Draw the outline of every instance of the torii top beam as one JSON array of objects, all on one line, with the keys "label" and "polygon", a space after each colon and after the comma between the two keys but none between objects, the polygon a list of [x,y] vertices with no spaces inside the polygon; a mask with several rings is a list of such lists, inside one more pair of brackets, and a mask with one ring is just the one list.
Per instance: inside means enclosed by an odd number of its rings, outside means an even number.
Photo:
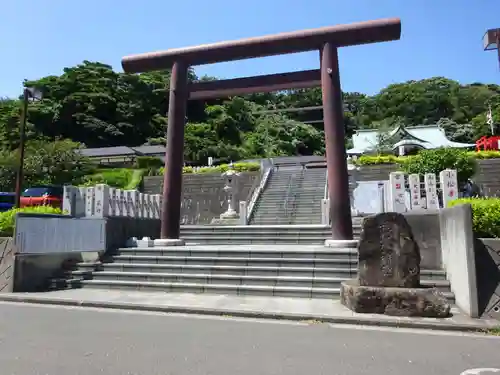
[{"label": "torii top beam", "polygon": [[390,18],[344,25],[340,25],[271,35],[216,43],[149,53],[127,56],[122,59],[122,67],[126,73],[137,73],[171,68],[174,62],[179,60],[191,66],[277,55],[318,50],[327,42],[339,47],[343,47],[396,40],[400,39],[401,33],[401,22],[399,18]]}]

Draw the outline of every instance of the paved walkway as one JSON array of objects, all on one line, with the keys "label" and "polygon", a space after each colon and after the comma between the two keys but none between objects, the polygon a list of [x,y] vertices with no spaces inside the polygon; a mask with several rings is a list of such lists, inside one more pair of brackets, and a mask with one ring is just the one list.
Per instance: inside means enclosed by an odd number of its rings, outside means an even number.
[{"label": "paved walkway", "polygon": [[290,322],[254,319],[234,319],[193,315],[163,314],[121,310],[0,303],[0,322],[1,342],[0,361],[4,375],[32,375],[39,374],[62,375],[126,375],[159,375],[164,374],[187,375],[429,375],[500,375],[492,372],[463,372],[467,369],[500,368],[498,351],[500,337],[470,333],[388,328],[383,329],[308,322]]},{"label": "paved walkway", "polygon": [[71,290],[37,293],[22,293],[0,294],[0,301],[20,302],[61,305],[152,311],[186,313],[214,315],[227,315],[243,317],[288,319],[293,320],[317,320],[325,322],[385,326],[453,330],[479,330],[499,326],[500,322],[494,320],[472,319],[466,316],[456,308],[452,309],[453,316],[445,319],[395,317],[373,314],[357,314],[344,307],[338,300],[268,297],[196,294],[109,290],[89,289],[75,289]]}]

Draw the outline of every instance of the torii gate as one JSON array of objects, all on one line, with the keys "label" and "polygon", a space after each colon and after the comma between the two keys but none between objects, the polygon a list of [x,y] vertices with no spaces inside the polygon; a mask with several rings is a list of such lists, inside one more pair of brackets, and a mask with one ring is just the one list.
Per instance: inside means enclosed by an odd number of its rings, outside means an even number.
[{"label": "torii gate", "polygon": [[[392,18],[277,34],[268,36],[216,43],[129,56],[122,58],[122,67],[126,73],[136,73],[171,68],[166,154],[161,223],[161,239],[165,239],[165,243],[179,242],[185,117],[187,100],[225,97],[253,93],[322,86],[322,95],[329,196],[333,240],[353,240],[352,222],[345,148],[345,134],[338,57],[338,48],[356,45],[396,40],[400,39],[401,31],[401,21],[397,18]],[[188,68],[192,66],[261,57],[309,51],[320,50],[320,69],[304,71],[207,82],[188,83]]]}]

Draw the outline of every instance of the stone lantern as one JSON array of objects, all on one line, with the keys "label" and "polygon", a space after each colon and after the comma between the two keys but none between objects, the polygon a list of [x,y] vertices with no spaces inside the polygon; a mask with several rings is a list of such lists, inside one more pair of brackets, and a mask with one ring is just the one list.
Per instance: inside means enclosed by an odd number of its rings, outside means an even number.
[{"label": "stone lantern", "polygon": [[222,174],[226,181],[224,188],[223,188],[225,192],[227,197],[228,207],[226,211],[220,215],[220,219],[224,220],[225,219],[235,219],[239,218],[239,214],[236,210],[236,195],[237,179],[240,173],[236,172],[231,165],[229,170]]}]

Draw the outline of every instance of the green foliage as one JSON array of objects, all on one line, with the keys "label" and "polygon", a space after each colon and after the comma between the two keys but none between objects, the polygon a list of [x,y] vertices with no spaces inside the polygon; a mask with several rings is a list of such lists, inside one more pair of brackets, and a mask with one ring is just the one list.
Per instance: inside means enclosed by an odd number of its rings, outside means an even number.
[{"label": "green foliage", "polygon": [[460,199],[454,200],[449,203],[450,207],[462,204],[470,204],[472,208],[473,218],[473,229],[476,236],[484,238],[500,238],[500,198],[462,198]]},{"label": "green foliage", "polygon": [[132,190],[138,188],[142,180],[145,171],[141,169],[114,168],[104,169],[100,170],[96,173],[86,176],[85,175],[84,181],[80,186],[94,186],[97,184],[105,184],[109,186],[126,190]]},{"label": "green foliage", "polygon": [[[365,165],[396,164],[401,165],[407,163],[414,155],[406,156],[384,155],[363,155],[354,161],[354,164],[362,166]],[[500,158],[500,151],[470,151],[465,153],[470,157],[474,159],[493,159]]]},{"label": "green foliage", "polygon": [[141,156],[136,158],[136,168],[139,169],[151,170],[158,169],[162,167],[163,167],[164,163],[160,158],[147,156]]},{"label": "green foliage", "polygon": [[472,151],[467,154],[477,159],[491,159],[500,158],[500,151],[495,151],[491,150],[493,151],[480,151],[478,152]]},{"label": "green foliage", "polygon": [[[24,173],[24,186],[30,186],[39,184],[50,185],[61,185],[68,182],[73,181],[77,183],[82,180],[85,175],[91,173],[94,169],[88,158],[84,157],[78,152],[81,145],[70,140],[57,140],[50,142],[44,139],[30,141],[27,143],[23,169]],[[4,191],[13,191],[15,183],[15,177],[18,164],[18,156],[17,151],[12,151],[4,149],[0,151],[0,188]]]},{"label": "green foliage", "polygon": [[363,155],[355,160],[355,165],[369,165],[392,164],[399,164],[403,163],[406,158],[404,157],[398,157],[394,155],[374,155],[376,156],[368,155]]},{"label": "green foliage", "polygon": [[46,214],[62,214],[61,209],[48,206],[35,206],[31,207],[26,207],[22,208],[14,209],[0,213],[0,236],[12,236],[14,232],[16,215],[18,213],[23,213]]},{"label": "green foliage", "polygon": [[82,185],[85,186],[93,186],[97,184],[106,184],[112,187],[124,189],[128,185],[132,178],[133,173],[133,169],[119,168],[114,169],[104,169],[97,172],[97,173],[86,176]]},{"label": "green foliage", "polygon": [[[223,164],[215,166],[209,167],[194,168],[190,166],[183,167],[183,174],[190,174],[194,173],[198,174],[215,173],[224,173],[230,169],[230,164]],[[232,169],[238,172],[251,172],[260,170],[260,163],[244,162],[240,163],[234,163]],[[164,174],[164,168],[159,169],[159,174]]]},{"label": "green foliage", "polygon": [[476,160],[465,151],[460,149],[450,148],[439,148],[441,149],[428,150],[424,150],[413,156],[407,158],[404,163],[400,164],[401,169],[408,174],[416,174],[435,173],[437,176],[443,169],[456,169],[458,182],[463,183],[474,174],[477,166]]},{"label": "green foliage", "polygon": [[124,189],[127,190],[133,190],[138,188],[142,181],[143,176],[145,171],[142,169],[138,169],[140,170],[133,170],[130,179]]},{"label": "green foliage", "polygon": [[[28,139],[33,141],[45,137],[51,141],[61,138],[83,144],[87,147],[136,146],[144,144],[165,144],[165,132],[167,121],[170,70],[135,74],[116,72],[108,65],[97,62],[84,61],[77,66],[65,68],[61,74],[24,82],[26,86],[35,86],[43,92],[43,100],[29,104],[27,131]],[[184,159],[195,164],[206,164],[208,157],[226,161],[262,157],[324,154],[324,135],[322,122],[322,97],[320,88],[312,88],[234,97],[229,100],[190,101],[187,112]],[[436,77],[417,81],[410,81],[391,85],[371,96],[355,92],[343,92],[346,145],[356,129],[379,128],[384,132],[399,125],[439,124],[451,140],[470,143],[490,132],[485,120],[489,104],[492,108],[494,122],[500,124],[500,86],[492,84],[477,84],[463,85],[443,77]],[[14,162],[8,153],[18,147],[21,102],[17,99],[0,99],[0,159],[0,184],[9,185],[12,179],[10,170]],[[302,107],[320,107],[316,110],[280,113],[268,111]],[[190,70],[189,81],[210,80],[214,77],[198,77]],[[378,154],[386,149],[385,134],[380,133],[381,146]],[[158,168],[145,162],[148,166],[138,165],[139,169],[153,170]]]}]

